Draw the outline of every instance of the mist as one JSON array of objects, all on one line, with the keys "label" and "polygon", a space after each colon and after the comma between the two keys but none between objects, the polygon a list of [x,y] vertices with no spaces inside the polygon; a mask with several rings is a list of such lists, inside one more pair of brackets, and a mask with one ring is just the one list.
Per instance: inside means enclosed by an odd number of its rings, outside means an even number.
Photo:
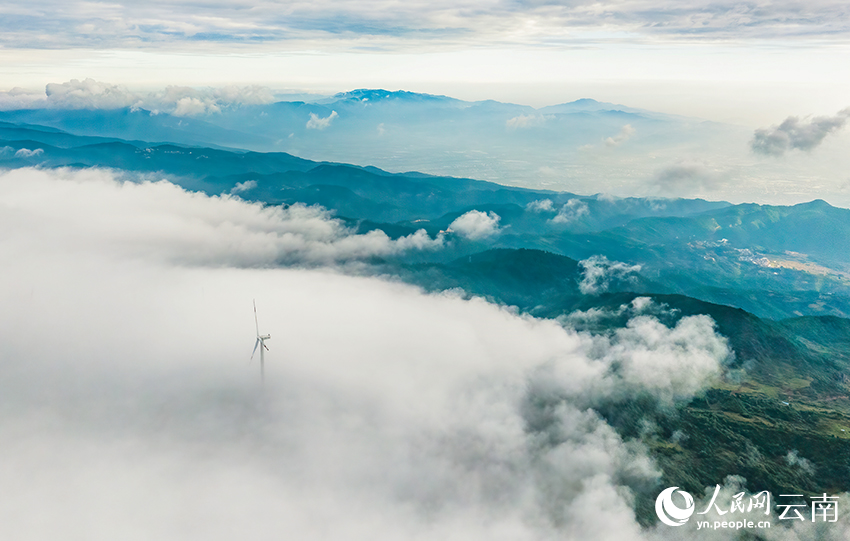
[{"label": "mist", "polygon": [[[333,219],[305,206],[298,216],[231,198],[188,193],[166,182],[134,183],[111,171],[47,171],[27,169],[0,174],[0,262],[4,269],[0,331],[0,479],[7,495],[0,503],[0,525],[14,539],[397,539],[642,539],[674,534],[638,527],[632,508],[634,488],[657,485],[660,473],[640,441],[624,441],[592,408],[601,401],[649,392],[670,405],[689,399],[721,371],[730,349],[705,315],[685,318],[672,330],[645,313],[611,336],[598,337],[455,293],[429,294],[392,280],[346,274],[335,258],[315,259],[312,251],[277,242],[295,229],[323,246],[363,240],[334,228]],[[251,299],[256,299],[260,332],[269,334],[265,384],[249,358],[255,336]],[[266,239],[267,252],[256,252],[257,238]]]}]

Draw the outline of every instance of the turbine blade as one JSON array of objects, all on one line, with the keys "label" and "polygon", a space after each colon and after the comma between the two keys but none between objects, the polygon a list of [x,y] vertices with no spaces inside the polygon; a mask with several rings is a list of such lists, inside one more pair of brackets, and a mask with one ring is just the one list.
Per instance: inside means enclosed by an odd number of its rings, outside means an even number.
[{"label": "turbine blade", "polygon": [[270,351],[268,347],[265,345],[264,341],[262,341],[262,345],[265,349],[266,351]]},{"label": "turbine blade", "polygon": [[254,313],[255,319],[255,324],[257,335],[258,336],[259,336],[259,332],[257,315],[256,304],[255,300],[253,300]]},{"label": "turbine blade", "polygon": [[252,360],[256,352],[258,347],[261,342],[262,341],[258,338],[255,343],[254,350],[253,348],[252,354],[250,360]]}]

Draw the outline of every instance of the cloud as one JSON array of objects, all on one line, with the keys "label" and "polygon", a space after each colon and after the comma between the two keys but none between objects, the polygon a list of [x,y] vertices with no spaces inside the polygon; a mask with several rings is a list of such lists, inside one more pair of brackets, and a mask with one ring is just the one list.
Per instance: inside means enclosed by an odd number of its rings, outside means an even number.
[{"label": "cloud", "polygon": [[176,103],[172,114],[176,116],[196,116],[204,114],[208,112],[220,112],[216,106],[210,107],[200,99],[193,97],[185,96],[187,97],[180,98]]},{"label": "cloud", "polygon": [[680,196],[715,190],[727,184],[730,173],[718,170],[700,162],[694,161],[683,161],[664,168],[656,174],[651,183],[664,196]]},{"label": "cloud", "polygon": [[[670,404],[694,395],[720,374],[720,365],[731,353],[725,341],[717,337],[714,332],[714,323],[708,316],[693,316],[682,318],[672,329],[665,326],[652,316],[636,316],[629,321],[627,327],[616,331],[614,341],[606,344],[605,354],[601,357],[607,364],[617,367],[617,374],[625,383],[650,392],[664,403]],[[632,267],[628,272],[638,272]],[[684,361],[686,366],[676,366]],[[620,392],[624,389],[615,385]]]},{"label": "cloud", "polygon": [[805,474],[812,475],[815,473],[815,469],[812,463],[807,459],[799,456],[799,452],[795,449],[788,451],[785,457],[786,463],[790,466],[798,466]]},{"label": "cloud", "polygon": [[306,124],[306,129],[312,129],[323,130],[330,126],[333,120],[339,116],[336,111],[332,111],[327,117],[323,118],[320,117],[314,113],[310,113],[310,118]]},{"label": "cloud", "polygon": [[47,83],[45,92],[48,104],[57,108],[76,109],[109,109],[129,107],[140,101],[139,97],[124,86],[105,83],[88,78],[82,81],[76,79],[63,83]]},{"label": "cloud", "polygon": [[153,92],[141,92],[133,91],[124,86],[102,82],[88,78],[81,81],[76,79],[63,83],[48,83],[43,94],[35,93],[16,88],[8,92],[0,92],[0,110],[9,110],[25,108],[90,109],[106,109],[129,108],[134,110],[145,109],[156,113],[163,112],[179,116],[195,116],[219,113],[226,108],[272,103],[276,99],[268,88],[254,85],[242,87],[228,86],[217,88],[197,88],[177,86],[168,86],[164,90]]},{"label": "cloud", "polygon": [[8,110],[27,109],[44,107],[46,103],[46,97],[44,92],[37,92],[19,87],[15,87],[8,91],[0,92],[0,110]]},{"label": "cloud", "polygon": [[275,99],[271,90],[265,87],[254,85],[242,87],[231,85],[225,87],[211,88],[196,88],[181,86],[169,86],[162,91],[156,92],[143,96],[136,106],[144,109],[168,112],[176,116],[195,116],[219,113],[222,109],[236,107],[274,103]]},{"label": "cloud", "polygon": [[209,2],[200,12],[194,4],[165,5],[158,3],[135,3],[119,0],[100,10],[81,0],[71,0],[60,5],[40,1],[29,9],[16,6],[5,10],[0,29],[0,42],[8,48],[153,48],[185,50],[203,44],[204,51],[267,46],[323,49],[338,43],[354,50],[366,46],[399,47],[503,44],[545,45],[569,40],[596,43],[608,36],[615,41],[628,34],[633,41],[684,40],[734,41],[768,39],[807,39],[840,40],[848,35],[848,19],[844,4],[837,0],[803,3],[789,0],[773,2],[767,5],[742,3],[729,0],[717,2],[609,2],[603,10],[592,0],[557,2],[530,0],[514,2],[495,1],[431,2],[412,0],[399,9],[389,9],[386,0],[338,3],[297,0],[288,3],[284,17],[274,2],[259,2],[246,9],[243,2]]},{"label": "cloud", "polygon": [[40,148],[32,150],[24,148],[20,148],[14,153],[15,157],[22,158],[28,158],[41,155],[44,151]]},{"label": "cloud", "polygon": [[[719,368],[728,349],[703,315],[684,319],[671,330],[646,317],[606,337],[578,333],[551,320],[534,319],[485,302],[449,294],[426,295],[416,288],[366,277],[347,276],[330,269],[245,268],[246,257],[263,241],[273,254],[284,229],[314,239],[334,238],[335,223],[317,210],[300,206],[287,213],[227,198],[188,193],[167,183],[122,183],[103,171],[66,172],[25,169],[0,174],[0,262],[3,266],[0,361],[0,483],[16,495],[0,501],[4,533],[16,539],[115,539],[129,531],[142,538],[232,539],[234,531],[254,539],[278,539],[281,531],[297,539],[586,539],[650,539],[653,531],[640,529],[632,509],[632,488],[657,482],[660,473],[639,441],[624,441],[591,406],[641,389],[667,400],[684,400]],[[251,298],[257,298],[260,331],[271,335],[264,386],[248,360],[254,336]]]},{"label": "cloud", "polygon": [[511,118],[506,121],[506,127],[511,130],[518,129],[524,129],[539,126],[545,124],[546,118],[542,115],[537,115],[533,114],[531,115],[521,115]]},{"label": "cloud", "polygon": [[493,236],[500,232],[499,224],[501,217],[492,211],[488,213],[472,210],[462,215],[453,221],[449,226],[449,231],[453,231],[471,240],[479,240]]},{"label": "cloud", "polygon": [[533,212],[555,212],[554,205],[551,199],[543,199],[541,200],[535,200],[531,202],[526,205],[526,209]]},{"label": "cloud", "polygon": [[257,180],[250,180],[242,182],[237,182],[235,186],[231,189],[230,194],[236,194],[252,190],[252,189],[256,188],[257,184]]},{"label": "cloud", "polygon": [[550,220],[552,223],[561,224],[567,224],[575,221],[584,216],[589,215],[589,207],[585,202],[578,199],[571,199],[560,208],[557,215]]},{"label": "cloud", "polygon": [[630,265],[620,262],[610,261],[604,256],[599,255],[580,261],[579,264],[583,269],[583,278],[579,285],[580,291],[585,294],[598,294],[607,291],[609,287],[615,283],[634,279],[634,274],[638,273],[641,269],[641,265]]},{"label": "cloud", "polygon": [[186,191],[166,181],[133,182],[117,178],[112,172],[96,170],[54,172],[22,169],[3,174],[0,196],[21,203],[14,207],[17,227],[25,223],[34,228],[61,221],[65,225],[52,240],[42,239],[44,249],[64,251],[70,235],[83,239],[76,249],[84,249],[85,244],[112,243],[125,257],[141,257],[189,265],[203,265],[227,260],[232,266],[253,267],[280,264],[315,265],[373,257],[391,256],[412,249],[439,249],[443,243],[442,236],[432,239],[423,231],[394,240],[378,229],[358,236],[322,207],[296,204],[286,208],[264,206],[228,196],[212,197]]},{"label": "cloud", "polygon": [[629,124],[625,124],[621,129],[615,136],[609,137],[604,140],[605,145],[609,147],[614,147],[618,146],[630,138],[637,131]]},{"label": "cloud", "polygon": [[786,152],[794,149],[809,151],[820,145],[826,136],[844,127],[850,114],[850,108],[843,110],[831,117],[815,117],[809,120],[802,120],[797,117],[789,117],[779,125],[768,128],[757,129],[750,143],[752,151],[759,154],[774,156],[781,156]]}]

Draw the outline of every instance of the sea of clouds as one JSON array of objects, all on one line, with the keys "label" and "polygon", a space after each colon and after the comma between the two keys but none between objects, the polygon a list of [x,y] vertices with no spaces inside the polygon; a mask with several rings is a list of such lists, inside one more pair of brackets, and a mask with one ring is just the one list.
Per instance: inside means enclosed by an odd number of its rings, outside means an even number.
[{"label": "sea of clouds", "polygon": [[[348,232],[323,209],[312,207],[269,208],[229,196],[213,197],[187,192],[167,182],[132,182],[116,172],[23,169],[0,174],[0,303],[0,487],[0,525],[12,539],[489,539],[679,539],[680,531],[664,526],[642,530],[632,510],[634,487],[655,486],[661,474],[640,442],[623,440],[593,409],[601,402],[649,392],[671,406],[689,398],[720,373],[730,350],[707,316],[685,318],[669,329],[647,314],[635,314],[628,326],[604,338],[574,331],[567,324],[524,316],[504,307],[450,293],[434,294],[382,278],[351,275],[343,263],[392,251],[440,249],[438,240],[413,236],[396,240]],[[252,299],[258,304],[260,332],[269,334],[265,384],[249,358],[254,339]],[[782,528],[782,539],[810,539]]]}]

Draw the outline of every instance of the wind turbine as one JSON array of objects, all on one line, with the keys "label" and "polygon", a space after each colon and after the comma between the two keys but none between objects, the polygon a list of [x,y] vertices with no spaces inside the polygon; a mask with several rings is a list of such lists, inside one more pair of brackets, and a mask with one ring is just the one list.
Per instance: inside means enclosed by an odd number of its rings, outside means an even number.
[{"label": "wind turbine", "polygon": [[269,340],[271,335],[260,335],[259,330],[257,316],[256,303],[254,299],[254,306],[255,326],[257,332],[255,346],[250,359],[252,360],[259,346],[260,350],[260,356],[261,378],[264,382],[264,350],[268,350],[268,348],[265,344],[265,340]]}]

